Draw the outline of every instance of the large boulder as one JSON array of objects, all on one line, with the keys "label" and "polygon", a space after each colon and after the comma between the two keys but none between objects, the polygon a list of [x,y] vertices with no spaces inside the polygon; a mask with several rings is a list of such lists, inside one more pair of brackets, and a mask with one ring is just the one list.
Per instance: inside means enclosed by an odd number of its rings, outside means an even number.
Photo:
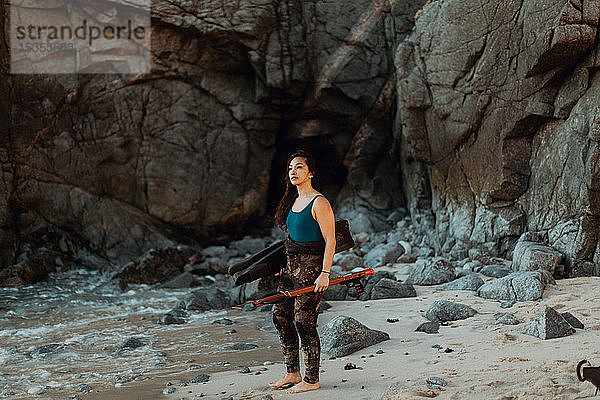
[{"label": "large boulder", "polygon": [[394,263],[398,257],[404,253],[404,247],[397,242],[382,244],[378,245],[367,253],[364,257],[364,264],[370,267],[375,267],[385,265],[390,263]]},{"label": "large boulder", "polygon": [[361,257],[351,252],[347,252],[346,254],[341,253],[335,254],[334,259],[334,264],[338,265],[344,270],[348,271],[358,266],[364,265],[363,257]]},{"label": "large boulder", "polygon": [[187,258],[191,255],[191,251],[183,246],[176,248],[151,249],[136,261],[128,264],[119,272],[113,276],[113,279],[119,279],[122,287],[125,288],[129,284],[139,284],[143,283],[152,284],[165,281],[180,274],[188,261]]},{"label": "large boulder", "polygon": [[46,278],[49,273],[55,270],[55,260],[58,255],[55,251],[42,247],[35,250],[22,254],[17,263],[0,270],[0,286],[23,286],[33,284]]},{"label": "large boulder", "polygon": [[370,299],[373,300],[391,298],[399,298],[416,297],[417,293],[412,285],[399,282],[398,281],[386,278],[382,278],[373,287],[370,294]]},{"label": "large boulder", "polygon": [[455,267],[451,262],[442,257],[436,257],[431,261],[418,263],[414,265],[406,282],[415,285],[436,285],[454,280],[456,276]]},{"label": "large boulder", "polygon": [[362,300],[367,300],[371,298],[371,294],[374,287],[384,278],[389,280],[396,281],[395,275],[388,271],[376,271],[372,277],[367,278],[362,280],[367,282],[364,285],[364,289],[365,293],[358,298]]},{"label": "large boulder", "polygon": [[192,292],[179,302],[177,309],[202,312],[210,310],[217,310],[224,309],[233,305],[237,302],[233,299],[229,293],[219,288],[204,288],[202,289],[198,289]]},{"label": "large boulder", "polygon": [[476,314],[478,312],[467,305],[444,300],[436,300],[431,305],[426,312],[425,317],[432,322],[443,322],[459,320],[468,318]]},{"label": "large boulder", "polygon": [[353,353],[359,350],[373,345],[389,339],[389,335],[381,331],[371,329],[362,324],[354,318],[343,316],[336,316],[320,329],[319,334],[322,351],[333,357],[342,357]]},{"label": "large boulder", "polygon": [[174,289],[183,288],[187,288],[197,286],[196,281],[193,274],[189,272],[184,272],[180,274],[159,285],[159,287],[164,288],[170,288]]},{"label": "large boulder", "polygon": [[234,304],[239,304],[251,300],[257,300],[273,293],[277,291],[279,281],[279,277],[275,276],[268,276],[237,286],[233,287],[228,293]]},{"label": "large boulder", "polygon": [[515,272],[503,277],[487,282],[479,288],[477,293],[480,297],[488,299],[503,300],[526,301],[541,299],[545,288],[548,283],[555,283],[548,271],[542,270],[535,271]]},{"label": "large boulder", "polygon": [[[328,287],[327,289],[323,294],[323,300],[346,300],[349,291],[349,287],[343,284],[339,284]],[[334,279],[343,276],[344,274],[342,270],[339,266],[332,266],[330,275],[330,279]],[[369,283],[368,283],[365,288],[368,294],[368,289]],[[369,279],[368,281],[369,282],[373,279]],[[377,275],[377,273],[374,274]]]},{"label": "large boulder", "polygon": [[546,307],[542,312],[523,332],[523,333],[541,338],[542,339],[549,339],[567,336],[575,333],[575,329],[556,311],[550,307]]},{"label": "large boulder", "polygon": [[265,240],[262,238],[258,238],[246,237],[241,240],[236,241],[229,243],[229,249],[234,251],[240,256],[246,256],[257,253],[263,250],[267,247]]},{"label": "large boulder", "polygon": [[490,277],[499,278],[503,277],[511,273],[511,269],[502,264],[490,264],[492,265],[487,265],[481,268],[479,271],[482,275]]},{"label": "large boulder", "polygon": [[494,318],[493,322],[494,324],[515,325],[519,324],[519,322],[515,315],[512,313],[497,313],[492,317]]},{"label": "large boulder", "polygon": [[556,250],[546,244],[523,240],[519,240],[516,245],[513,254],[512,271],[532,271],[540,269],[546,270],[553,274],[558,266],[562,263],[563,258],[563,254]]}]

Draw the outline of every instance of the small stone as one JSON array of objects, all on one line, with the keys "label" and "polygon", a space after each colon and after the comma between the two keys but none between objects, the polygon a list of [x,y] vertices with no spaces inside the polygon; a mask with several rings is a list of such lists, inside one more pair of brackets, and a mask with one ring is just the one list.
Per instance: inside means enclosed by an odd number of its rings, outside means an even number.
[{"label": "small stone", "polygon": [[168,387],[163,390],[163,394],[166,395],[170,394],[175,393],[176,389],[177,388],[172,387]]},{"label": "small stone", "polygon": [[91,386],[87,384],[84,383],[80,383],[77,387],[79,391],[86,393],[90,393],[93,390]]},{"label": "small stone", "polygon": [[200,374],[190,380],[189,383],[201,383],[208,382],[210,377],[209,375],[205,374]]},{"label": "small stone", "polygon": [[516,325],[520,323],[519,322],[515,316],[511,313],[498,313],[494,314],[494,324]]},{"label": "small stone", "polygon": [[259,400],[273,400],[273,397],[271,395],[267,395],[260,398],[262,399]]},{"label": "small stone", "polygon": [[380,349],[375,353],[378,354],[384,354],[384,351],[381,349]]},{"label": "small stone", "polygon": [[230,329],[232,330],[228,330],[223,333],[225,334],[233,334],[237,332],[235,329]]},{"label": "small stone", "polygon": [[211,322],[214,324],[229,325],[231,325],[235,322],[230,319],[226,318],[221,318]]},{"label": "small stone", "polygon": [[441,386],[429,383],[427,383],[427,388],[430,390],[442,390],[443,388]]},{"label": "small stone", "polygon": [[440,386],[447,386],[447,382],[442,378],[436,377],[428,377],[425,381],[429,384]]},{"label": "small stone", "polygon": [[179,324],[185,324],[187,321],[187,313],[185,310],[177,309],[173,309],[160,317],[157,323],[164,325]]},{"label": "small stone", "polygon": [[120,350],[127,350],[134,349],[140,347],[142,347],[146,345],[146,343],[139,339],[135,338],[130,338],[124,342],[120,347]]},{"label": "small stone", "polygon": [[239,351],[251,350],[259,347],[257,346],[259,345],[248,343],[236,343],[236,344],[229,346],[228,349],[233,350],[241,350]]},{"label": "small stone", "polygon": [[43,387],[37,386],[33,386],[27,390],[27,393],[31,395],[39,395],[45,393],[45,389]]},{"label": "small stone", "polygon": [[242,373],[247,374],[245,373],[250,373],[250,369],[246,366],[242,368],[241,368],[239,372]]},{"label": "small stone", "polygon": [[423,323],[417,327],[415,331],[420,332],[424,332],[428,334],[435,334],[439,333],[439,328],[440,324],[437,322],[425,322]]}]

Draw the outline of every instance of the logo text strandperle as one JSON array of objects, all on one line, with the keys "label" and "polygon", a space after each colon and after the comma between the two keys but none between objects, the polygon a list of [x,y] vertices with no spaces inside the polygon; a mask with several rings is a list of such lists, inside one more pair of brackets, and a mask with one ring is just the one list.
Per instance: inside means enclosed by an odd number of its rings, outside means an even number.
[{"label": "logo text strandperle", "polygon": [[100,38],[111,39],[126,39],[131,40],[132,36],[139,40],[144,40],[146,33],[146,29],[143,25],[132,28],[132,20],[127,20],[127,26],[115,26],[108,25],[101,27],[94,25],[89,25],[85,19],[82,24],[74,29],[70,26],[39,26],[31,25],[25,26],[21,25],[16,27],[16,39],[47,40],[49,41],[54,40],[71,40],[74,38],[82,40],[89,40],[89,44],[92,45],[93,41]]}]

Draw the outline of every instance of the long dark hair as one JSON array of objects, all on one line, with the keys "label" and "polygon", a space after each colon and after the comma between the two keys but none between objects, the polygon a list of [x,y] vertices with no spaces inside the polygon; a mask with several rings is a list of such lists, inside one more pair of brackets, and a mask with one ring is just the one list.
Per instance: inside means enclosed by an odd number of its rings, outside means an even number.
[{"label": "long dark hair", "polygon": [[299,196],[295,186],[290,182],[288,170],[291,160],[297,157],[304,157],[309,170],[309,172],[313,174],[313,180],[316,175],[316,164],[315,160],[311,154],[304,150],[297,150],[291,154],[288,158],[284,168],[284,173],[282,177],[282,184],[285,185],[285,193],[280,201],[275,214],[275,223],[279,226],[283,228],[285,224],[288,214],[295,200]]}]

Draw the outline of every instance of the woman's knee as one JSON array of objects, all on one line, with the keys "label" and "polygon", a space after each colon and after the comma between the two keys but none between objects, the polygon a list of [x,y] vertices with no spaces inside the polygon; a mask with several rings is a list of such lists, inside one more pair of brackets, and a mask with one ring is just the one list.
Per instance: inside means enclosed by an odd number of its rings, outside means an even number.
[{"label": "woman's knee", "polygon": [[274,325],[278,331],[287,330],[292,329],[293,327],[292,317],[283,312],[279,312],[275,311],[273,313],[273,321]]},{"label": "woman's knee", "polygon": [[316,316],[307,315],[304,313],[300,313],[302,314],[296,316],[296,327],[300,335],[305,337],[317,335],[317,320]]}]

